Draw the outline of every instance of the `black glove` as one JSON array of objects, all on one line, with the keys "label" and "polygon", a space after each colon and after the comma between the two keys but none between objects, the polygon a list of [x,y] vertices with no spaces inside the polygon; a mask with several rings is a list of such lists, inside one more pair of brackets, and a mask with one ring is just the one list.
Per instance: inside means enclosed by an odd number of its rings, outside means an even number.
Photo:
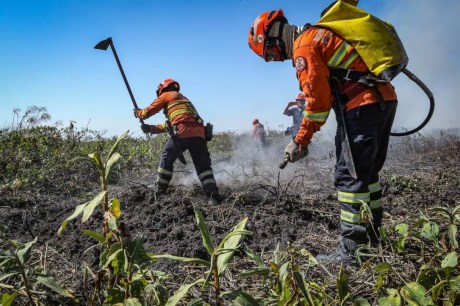
[{"label": "black glove", "polygon": [[145,133],[150,133],[151,131],[151,125],[146,124],[142,124],[141,126],[141,130]]}]

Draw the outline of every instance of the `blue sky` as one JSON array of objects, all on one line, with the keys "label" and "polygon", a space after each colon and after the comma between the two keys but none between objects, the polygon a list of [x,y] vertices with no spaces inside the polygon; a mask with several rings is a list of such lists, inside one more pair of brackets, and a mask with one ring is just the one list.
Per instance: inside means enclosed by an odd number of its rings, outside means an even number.
[{"label": "blue sky", "polygon": [[[127,130],[142,136],[138,121],[133,117],[131,101],[110,49],[104,52],[93,48],[96,43],[111,36],[139,107],[145,107],[153,101],[157,85],[161,80],[171,77],[180,82],[183,94],[193,102],[204,120],[212,122],[217,131],[242,131],[251,129],[252,119],[258,117],[268,128],[277,129],[291,125],[290,118],[282,115],[283,107],[298,94],[298,85],[291,62],[266,63],[247,47],[247,33],[252,22],[261,12],[282,8],[290,23],[300,25],[317,22],[320,11],[331,1],[317,0],[227,0],[223,1],[187,0],[168,1],[144,0],[0,0],[0,128],[11,124],[14,107],[23,110],[32,105],[47,107],[53,122],[60,121],[66,126],[70,120],[76,121],[76,126],[107,131],[107,136],[118,135]],[[442,128],[459,127],[458,87],[460,35],[455,31],[460,27],[460,18],[456,15],[460,8],[460,1],[396,0],[361,0],[358,6],[395,25],[410,57],[409,67],[434,93],[437,104],[434,116],[427,128]],[[414,127],[423,120],[428,108],[427,98],[402,74],[394,81],[400,100],[396,125],[408,128]],[[161,113],[145,122],[155,124],[165,120]],[[335,119],[331,115],[324,130],[332,129]]]}]

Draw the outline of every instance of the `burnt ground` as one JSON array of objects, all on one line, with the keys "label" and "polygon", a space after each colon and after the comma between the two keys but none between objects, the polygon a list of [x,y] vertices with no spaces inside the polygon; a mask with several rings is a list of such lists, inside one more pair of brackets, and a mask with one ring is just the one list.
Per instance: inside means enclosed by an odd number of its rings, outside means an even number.
[{"label": "burnt ground", "polygon": [[[336,192],[332,182],[334,159],[332,143],[321,146],[312,146],[309,157],[304,161],[289,165],[283,170],[277,168],[279,152],[265,154],[265,158],[245,161],[246,152],[223,156],[213,156],[213,166],[224,201],[217,205],[208,205],[201,194],[197,179],[190,164],[185,167],[178,166],[171,188],[166,195],[156,197],[153,186],[154,171],[139,177],[127,177],[119,184],[109,186],[110,197],[117,197],[122,204],[123,218],[134,237],[145,236],[145,249],[152,253],[191,257],[208,258],[196,222],[193,207],[193,203],[202,211],[216,245],[244,216],[249,218],[247,228],[254,233],[244,239],[244,244],[258,253],[270,258],[277,247],[283,249],[290,243],[308,250],[314,255],[334,250],[338,242],[339,224],[339,208],[336,201]],[[59,196],[35,195],[33,190],[22,200],[4,201],[0,205],[0,223],[4,228],[0,234],[5,238],[26,242],[38,236],[34,252],[44,268],[67,286],[78,292],[82,287],[82,272],[84,265],[96,266],[98,259],[98,248],[94,247],[95,241],[81,233],[80,229],[100,230],[102,215],[98,211],[85,225],[76,220],[69,224],[61,237],[56,237],[56,233],[63,220],[72,214],[75,206],[91,199],[98,193],[96,185],[94,190],[78,197],[63,198]],[[460,204],[459,178],[460,146],[458,139],[445,138],[441,139],[409,138],[391,146],[387,163],[382,173],[386,209],[384,223],[388,226],[409,220],[425,213],[427,208],[439,205],[453,207]],[[172,275],[169,284],[174,288],[187,280],[191,270],[190,266],[166,260],[160,260],[152,267]],[[337,267],[329,267],[325,274],[323,267],[309,270],[308,276],[319,281],[328,281],[328,274],[335,275]],[[356,287],[356,295],[366,291],[361,285]],[[237,286],[228,281],[227,286]]]}]

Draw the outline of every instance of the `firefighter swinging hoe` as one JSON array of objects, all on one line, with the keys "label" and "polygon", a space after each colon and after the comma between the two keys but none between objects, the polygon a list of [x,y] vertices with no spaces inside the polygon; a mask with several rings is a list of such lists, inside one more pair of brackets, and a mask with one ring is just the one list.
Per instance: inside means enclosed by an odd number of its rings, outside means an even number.
[{"label": "firefighter swinging hoe", "polygon": [[[408,57],[401,41],[392,25],[358,8],[356,0],[337,0],[323,10],[320,20],[314,26],[308,23],[302,27],[289,24],[282,9],[263,12],[254,21],[249,30],[248,41],[250,49],[267,62],[291,60],[299,83],[299,90],[303,92],[306,100],[303,120],[297,133],[286,147],[284,160],[279,167],[284,168],[288,162],[295,162],[308,155],[308,147],[314,133],[319,131],[329,117],[330,110],[334,110],[338,128],[335,139],[337,157],[334,174],[334,184],[337,188],[340,207],[340,221],[341,227],[340,242],[336,250],[328,254],[318,254],[317,261],[356,265],[355,253],[360,245],[378,242],[383,216],[382,189],[379,180],[379,173],[385,163],[390,136],[402,136],[414,133],[424,127],[431,117],[434,109],[434,98],[429,89],[413,74],[407,69]],[[400,72],[404,73],[426,93],[430,101],[429,114],[420,126],[410,131],[399,133],[391,132],[398,102],[396,93],[391,82]],[[362,203],[366,203],[372,213],[371,223],[362,219],[360,212]]]},{"label": "firefighter swinging hoe", "polygon": [[[211,165],[211,160],[207,145],[207,141],[212,140],[212,126],[209,122],[205,125],[191,101],[186,98],[180,91],[180,84],[173,79],[168,78],[162,81],[158,86],[156,92],[157,98],[147,107],[141,110],[137,105],[122,67],[116,51],[111,36],[95,45],[95,49],[106,50],[110,45],[118,66],[132,101],[134,108],[134,116],[140,120],[142,131],[147,134],[158,134],[168,132],[170,136],[169,140],[165,145],[161,154],[160,164],[157,173],[156,189],[158,195],[165,194],[173,175],[173,166],[176,159],[179,159],[184,165],[186,162],[183,152],[188,150],[192,158],[195,169],[202,186],[203,192],[207,199],[209,204],[216,204],[222,200],[216,183]],[[156,125],[149,125],[144,123],[144,120],[156,114],[161,111],[165,114],[166,120],[164,123]]]}]

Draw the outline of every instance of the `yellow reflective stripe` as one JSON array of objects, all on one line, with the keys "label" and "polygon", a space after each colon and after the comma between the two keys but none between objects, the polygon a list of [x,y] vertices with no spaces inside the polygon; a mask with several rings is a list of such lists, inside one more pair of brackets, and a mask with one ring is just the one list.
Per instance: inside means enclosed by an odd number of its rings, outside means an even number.
[{"label": "yellow reflective stripe", "polygon": [[358,224],[363,223],[361,218],[359,214],[352,213],[345,210],[341,210],[341,220],[345,221],[349,223]]},{"label": "yellow reflective stripe", "polygon": [[182,109],[172,112],[169,117],[170,117],[170,120],[174,120],[172,119],[179,115],[185,113],[194,113],[193,111],[187,108],[183,109]]},{"label": "yellow reflective stripe", "polygon": [[370,193],[374,193],[379,191],[381,190],[381,186],[379,182],[375,182],[377,183],[370,184],[368,187]]},{"label": "yellow reflective stripe", "polygon": [[208,184],[216,184],[216,182],[214,178],[209,178],[207,179],[202,181],[202,185],[204,186]]},{"label": "yellow reflective stripe", "polygon": [[372,209],[376,209],[382,207],[382,200],[381,198],[379,199],[370,201],[369,207],[372,211]]},{"label": "yellow reflective stripe", "polygon": [[213,171],[212,170],[208,170],[206,171],[205,171],[200,174],[199,175],[199,179],[201,180],[205,177],[209,175],[213,175]]},{"label": "yellow reflective stripe", "polygon": [[304,117],[309,119],[310,120],[317,122],[323,123],[326,122],[330,112],[329,111],[325,112],[309,112],[305,111],[304,113]]},{"label": "yellow reflective stripe", "polygon": [[176,106],[184,104],[191,104],[189,103],[191,102],[182,100],[180,101],[176,101],[172,103],[171,102],[168,106],[168,109],[170,109]]},{"label": "yellow reflective stripe", "polygon": [[357,52],[354,50],[351,54],[346,61],[339,66],[340,68],[344,68],[344,69],[348,68],[353,61],[359,56]]},{"label": "yellow reflective stripe", "polygon": [[369,193],[355,193],[343,192],[339,191],[338,194],[338,200],[342,202],[355,204],[359,204],[362,202],[368,202],[370,201],[370,197]]},{"label": "yellow reflective stripe", "polygon": [[170,180],[165,179],[160,177],[157,177],[157,183],[163,184],[164,185],[168,185],[170,181]]},{"label": "yellow reflective stripe", "polygon": [[335,68],[337,68],[338,67],[340,63],[351,48],[351,47],[345,40],[334,53],[328,62],[328,67]]},{"label": "yellow reflective stripe", "polygon": [[170,171],[160,167],[157,170],[157,172],[170,177],[173,175],[173,172]]}]

